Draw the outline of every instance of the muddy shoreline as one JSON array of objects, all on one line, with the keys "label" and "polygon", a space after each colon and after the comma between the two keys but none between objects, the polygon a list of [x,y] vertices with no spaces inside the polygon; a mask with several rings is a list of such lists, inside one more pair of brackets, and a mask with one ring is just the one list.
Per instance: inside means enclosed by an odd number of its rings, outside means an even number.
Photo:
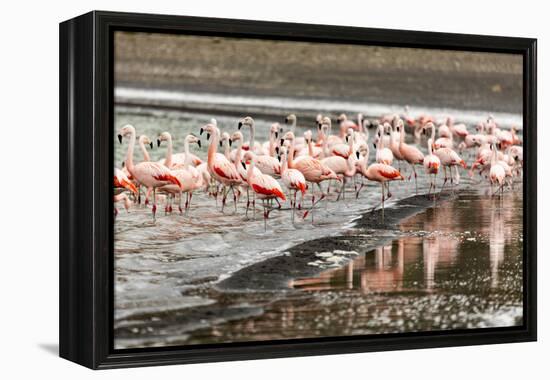
[{"label": "muddy shoreline", "polygon": [[[289,289],[289,282],[297,278],[313,276],[327,269],[323,267],[316,267],[308,264],[316,260],[316,255],[320,252],[339,250],[343,252],[354,252],[360,247],[362,251],[367,251],[383,245],[396,238],[387,234],[389,232],[397,233],[401,222],[414,215],[424,211],[434,206],[434,201],[425,195],[416,195],[398,200],[393,206],[384,210],[378,209],[363,214],[355,223],[355,228],[343,235],[310,240],[287,249],[284,255],[274,257],[241,269],[216,285],[217,289],[223,292],[271,291]],[[437,202],[445,202],[452,197],[448,194],[443,194]],[[381,231],[387,232],[379,236],[375,235]],[[354,256],[349,256],[346,261],[350,260]]]}]

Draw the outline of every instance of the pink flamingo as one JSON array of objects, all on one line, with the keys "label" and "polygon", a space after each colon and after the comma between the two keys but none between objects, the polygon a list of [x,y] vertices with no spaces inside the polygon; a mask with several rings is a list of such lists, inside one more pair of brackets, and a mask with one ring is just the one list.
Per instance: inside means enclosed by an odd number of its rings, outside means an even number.
[{"label": "pink flamingo", "polygon": [[342,185],[339,193],[337,198],[337,202],[342,195],[345,199],[345,191],[346,183],[348,178],[353,178],[356,173],[356,167],[355,163],[356,159],[353,149],[352,134],[345,137],[347,139],[350,145],[350,150],[352,150],[352,154],[348,158],[344,158],[338,155],[327,157],[321,160],[321,164],[331,169],[335,173],[342,178]]},{"label": "pink flamingo", "polygon": [[307,187],[306,181],[304,176],[299,170],[288,168],[288,151],[285,147],[281,147],[280,154],[281,152],[281,167],[281,179],[283,183],[288,190],[292,197],[290,201],[292,209],[292,221],[294,221],[294,217],[296,206],[297,191],[301,191],[301,200],[298,209],[301,209],[301,203],[305,194]]},{"label": "pink flamingo", "polygon": [[407,161],[411,167],[414,175],[416,191],[418,195],[417,174],[415,169],[415,165],[423,165],[424,160],[424,156],[422,152],[417,148],[404,142],[405,133],[403,123],[400,119],[397,126],[400,133],[399,150],[405,161]]},{"label": "pink flamingo", "polygon": [[[339,177],[329,168],[322,164],[319,160],[309,156],[303,156],[298,160],[294,161],[294,155],[295,151],[294,144],[294,139],[291,139],[290,150],[288,156],[288,167],[290,168],[299,170],[304,176],[307,181],[316,184],[321,192],[321,196],[320,200],[325,198],[325,195],[319,183],[326,180],[334,179],[340,181]],[[312,204],[315,205],[315,196],[313,192],[313,185],[312,187]],[[288,132],[287,135],[293,136],[292,132]]]},{"label": "pink flamingo", "polygon": [[491,147],[492,150],[491,165],[489,177],[491,184],[491,189],[496,184],[498,185],[497,192],[499,189],[502,194],[505,181],[506,173],[504,168],[499,161],[497,163],[497,151],[496,146],[494,143]]},{"label": "pink flamingo", "polygon": [[385,147],[385,129],[390,126],[387,122],[383,125],[379,125],[377,133],[378,137],[378,143],[375,143],[376,151],[376,162],[381,163],[392,166],[393,161],[393,154],[390,149]]},{"label": "pink flamingo", "polygon": [[[391,181],[400,180],[404,179],[400,172],[392,166],[381,163],[373,163],[367,167],[368,161],[368,157],[358,161],[357,164],[359,171],[359,173],[371,181],[379,182],[381,185],[382,195],[381,200],[382,210],[384,210],[384,202],[392,196],[387,185]],[[387,188],[387,196],[386,198],[385,191],[386,186]],[[372,209],[372,211],[378,207],[378,205]]]},{"label": "pink flamingo", "polygon": [[[236,151],[233,162],[238,173],[242,180],[242,186],[246,188],[247,196],[247,204],[246,211],[245,215],[248,216],[248,211],[250,207],[250,198],[248,180],[247,174],[248,168],[242,165],[242,156],[243,136],[240,131],[235,131],[231,136],[230,141],[234,142],[237,141],[238,145]],[[254,173],[258,175],[262,173],[258,168],[254,167]]]},{"label": "pink flamingo", "polygon": [[435,192],[436,186],[436,177],[439,171],[439,168],[441,164],[440,160],[437,156],[433,154],[433,141],[431,137],[427,142],[428,148],[428,154],[424,158],[423,164],[426,170],[426,172],[430,177],[430,187],[428,197],[431,193],[432,187]]},{"label": "pink flamingo", "polygon": [[157,209],[156,202],[156,188],[172,183],[181,186],[181,184],[177,178],[172,174],[170,170],[161,164],[150,162],[142,162],[134,165],[133,160],[133,155],[136,135],[135,128],[128,124],[119,131],[118,138],[121,144],[123,137],[129,136],[130,141],[128,147],[126,162],[126,166],[134,178],[140,183],[145,186],[148,190],[153,189],[153,205],[152,209],[153,217],[155,218]]},{"label": "pink flamingo", "polygon": [[[265,174],[274,175],[279,176],[281,170],[280,163],[277,159],[269,155],[258,155],[264,152],[254,151],[258,156],[256,159],[255,164],[261,172]],[[239,131],[242,127],[250,127],[250,140],[251,144],[255,146],[255,127],[253,117],[247,116],[239,121],[238,127]]]},{"label": "pink flamingo", "polygon": [[[248,151],[244,156],[244,161],[250,160],[250,164],[247,169],[247,182],[254,192],[254,197],[257,197],[262,200],[262,204],[264,211],[264,228],[267,229],[267,219],[269,216],[269,212],[266,207],[265,200],[276,199],[278,198],[285,202],[286,198],[280,185],[274,178],[266,174],[258,174],[254,172],[255,162],[258,156]],[[243,162],[243,168],[247,166]]]},{"label": "pink flamingo", "polygon": [[233,187],[240,185],[242,181],[234,165],[222,154],[217,153],[217,148],[220,138],[220,132],[218,128],[212,124],[208,124],[199,130],[201,135],[206,131],[207,133],[207,139],[211,136],[207,157],[207,166],[210,173],[213,178],[224,186],[222,200],[222,213],[225,206],[228,191],[233,192],[235,212],[237,207],[237,197]]},{"label": "pink flamingo", "polygon": [[[189,144],[195,143],[200,147],[201,145],[200,140],[194,135],[191,134],[186,136],[184,141],[185,161],[181,164],[172,165],[172,173],[180,182],[182,186],[177,186],[173,184],[166,185],[159,188],[159,190],[163,191],[173,196],[179,195],[179,210],[181,214],[183,212],[181,204],[182,200],[182,194],[186,193],[185,212],[187,216],[190,206],[193,192],[203,186],[203,177],[200,172],[196,168],[192,166],[192,157],[189,153]],[[167,204],[165,212],[172,212],[172,206]],[[165,141],[166,136],[161,133],[160,141]]]},{"label": "pink flamingo", "polygon": [[448,180],[447,173],[447,168],[448,166],[450,171],[451,177],[451,184],[453,184],[452,168],[455,167],[456,171],[458,185],[460,177],[457,166],[461,166],[466,169],[466,164],[464,160],[453,150],[449,148],[439,148],[434,151],[434,154],[439,158],[442,165],[444,169],[444,182],[442,187],[440,191],[442,191],[446,184]]}]

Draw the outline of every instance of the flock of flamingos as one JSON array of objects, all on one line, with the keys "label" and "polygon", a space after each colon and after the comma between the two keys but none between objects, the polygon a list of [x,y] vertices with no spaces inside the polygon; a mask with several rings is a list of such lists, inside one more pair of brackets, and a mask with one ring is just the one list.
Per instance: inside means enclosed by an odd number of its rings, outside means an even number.
[{"label": "flock of flamingos", "polygon": [[[460,180],[459,167],[467,169],[467,164],[461,156],[474,157],[468,173],[471,177],[477,172],[483,180],[489,182],[494,195],[512,186],[514,178],[522,175],[523,160],[522,143],[513,127],[509,130],[500,128],[492,116],[476,124],[474,133],[470,133],[465,124],[455,124],[450,116],[439,123],[433,117],[425,115],[415,118],[404,115],[388,115],[371,122],[358,115],[356,123],[342,114],[336,120],[336,134],[332,134],[333,124],[330,117],[318,115],[316,137],[310,129],[301,136],[296,136],[297,117],[292,114],[285,118],[286,130],[278,123],[272,124],[269,131],[269,140],[263,143],[255,140],[255,126],[253,118],[248,116],[238,121],[238,130],[232,133],[221,132],[214,118],[200,129],[200,136],[205,135],[209,144],[206,163],[188,150],[191,143],[201,147],[201,139],[191,133],[184,139],[184,153],[173,153],[172,138],[168,131],[158,135],[157,146],[166,143],[166,157],[158,162],[151,162],[146,147],[154,145],[146,135],[140,135],[138,142],[143,155],[143,162],[134,162],[136,131],[132,125],[123,125],[118,134],[119,143],[126,137],[129,141],[126,158],[121,169],[114,169],[114,203],[122,202],[127,211],[134,202],[141,202],[143,187],[147,206],[152,193],[152,213],[154,219],[157,211],[157,192],[165,196],[165,214],[171,213],[173,202],[178,201],[179,211],[187,214],[195,191],[203,191],[217,200],[221,197],[221,212],[224,212],[228,195],[232,195],[235,213],[240,198],[246,196],[246,216],[251,209],[255,216],[257,198],[262,202],[264,224],[273,209],[281,209],[281,202],[289,200],[292,222],[297,212],[305,219],[319,201],[325,199],[332,185],[338,194],[336,201],[344,196],[352,181],[356,200],[364,186],[362,177],[380,184],[382,202],[373,208],[384,207],[384,201],[391,196],[389,185],[390,181],[405,180],[404,168],[408,167],[410,187],[413,177],[418,194],[417,171],[424,170],[428,175],[430,187],[427,196],[435,199],[447,185],[453,188]],[[369,164],[369,144],[376,148],[374,160]],[[312,197],[309,208],[302,205],[307,193]],[[436,180],[441,171],[444,178],[438,191]],[[369,140],[369,128],[376,131],[373,138]],[[249,140],[245,141],[242,131],[248,131]],[[420,150],[421,145],[426,147],[427,155]],[[329,182],[324,191],[321,182]],[[185,193],[186,200],[182,209],[182,199]],[[413,136],[406,140],[407,133]]]}]

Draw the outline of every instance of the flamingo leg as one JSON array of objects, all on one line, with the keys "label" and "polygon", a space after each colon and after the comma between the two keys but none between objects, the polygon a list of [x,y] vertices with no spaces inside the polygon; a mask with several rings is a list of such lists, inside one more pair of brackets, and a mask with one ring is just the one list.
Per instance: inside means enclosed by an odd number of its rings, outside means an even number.
[{"label": "flamingo leg", "polygon": [[191,204],[192,197],[193,193],[191,192],[189,192],[188,195],[188,204],[186,206],[186,213],[185,211],[186,216],[188,215]]},{"label": "flamingo leg", "polygon": [[183,194],[180,190],[179,195],[179,201],[178,206],[180,214],[180,216],[183,212],[181,202],[182,204],[182,200]]},{"label": "flamingo leg", "polygon": [[264,232],[268,231],[267,230],[267,223],[268,213],[266,208],[265,201],[263,198],[262,201],[263,212],[264,220]]},{"label": "flamingo leg", "polygon": [[156,220],[156,212],[157,208],[156,201],[156,188],[154,188],[152,189],[153,193],[153,208],[152,206],[153,219]]},{"label": "flamingo leg", "polygon": [[415,184],[416,191],[416,195],[418,195],[418,189],[417,174],[415,169],[415,165],[413,163],[412,168],[414,174]]},{"label": "flamingo leg", "polygon": [[346,177],[344,174],[343,179],[343,180],[341,188],[337,198],[337,200],[338,202],[340,198],[342,195],[342,199],[345,199],[345,191],[346,181]]},{"label": "flamingo leg", "polygon": [[249,188],[248,185],[246,189],[247,193],[247,204],[246,209],[245,216],[248,217],[248,212],[250,204]]}]

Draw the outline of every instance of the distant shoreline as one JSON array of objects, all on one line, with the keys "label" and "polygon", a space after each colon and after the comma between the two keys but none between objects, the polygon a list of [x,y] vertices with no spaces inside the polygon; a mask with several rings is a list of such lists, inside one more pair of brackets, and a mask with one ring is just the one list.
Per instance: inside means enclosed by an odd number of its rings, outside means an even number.
[{"label": "distant shoreline", "polygon": [[465,109],[486,109],[495,112],[522,113],[522,57],[518,55],[421,49],[394,48],[243,39],[118,32],[115,37],[115,85],[142,88],[159,88],[168,90],[246,95],[259,97],[274,96],[297,98],[305,97],[344,101],[358,100],[373,103]]}]

